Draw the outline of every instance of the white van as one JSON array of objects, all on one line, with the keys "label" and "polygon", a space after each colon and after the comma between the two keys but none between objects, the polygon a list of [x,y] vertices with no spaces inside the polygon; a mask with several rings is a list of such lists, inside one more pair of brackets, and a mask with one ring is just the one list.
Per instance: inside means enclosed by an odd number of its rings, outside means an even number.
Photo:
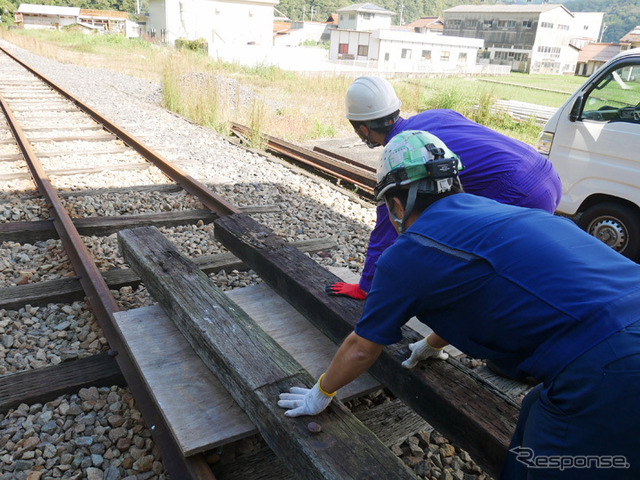
[{"label": "white van", "polygon": [[562,198],[556,213],[571,217],[582,228],[626,256],[640,262],[640,48],[635,48],[621,53],[602,66],[575,92],[547,123],[539,138],[538,151],[551,160],[562,181]]}]

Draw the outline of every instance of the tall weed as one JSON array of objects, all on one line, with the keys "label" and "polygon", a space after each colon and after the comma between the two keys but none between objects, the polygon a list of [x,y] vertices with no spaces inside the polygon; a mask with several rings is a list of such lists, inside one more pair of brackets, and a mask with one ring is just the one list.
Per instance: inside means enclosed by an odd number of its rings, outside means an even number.
[{"label": "tall weed", "polygon": [[264,113],[264,105],[262,101],[258,100],[254,100],[251,110],[249,126],[251,129],[251,134],[249,138],[249,143],[252,148],[263,150],[267,143],[263,135]]}]

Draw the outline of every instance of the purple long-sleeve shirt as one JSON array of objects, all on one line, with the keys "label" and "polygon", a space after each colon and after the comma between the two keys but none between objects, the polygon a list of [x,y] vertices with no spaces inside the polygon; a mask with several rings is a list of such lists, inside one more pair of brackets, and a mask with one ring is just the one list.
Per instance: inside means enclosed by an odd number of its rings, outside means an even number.
[{"label": "purple long-sleeve shirt", "polygon": [[[501,134],[493,130],[471,121],[455,111],[442,109],[426,110],[408,119],[400,118],[385,138],[385,145],[398,133],[408,130],[426,131],[436,136],[444,142],[450,150],[458,155],[464,167],[459,176],[465,192],[493,199],[502,203],[526,207],[543,209],[553,214],[561,196],[561,183],[557,173],[550,162],[529,145]],[[363,291],[368,292],[375,270],[375,263],[382,252],[395,241],[397,235],[393,226],[388,218],[388,213],[385,204],[377,207],[376,224],[370,238],[364,267],[359,286]]]}]

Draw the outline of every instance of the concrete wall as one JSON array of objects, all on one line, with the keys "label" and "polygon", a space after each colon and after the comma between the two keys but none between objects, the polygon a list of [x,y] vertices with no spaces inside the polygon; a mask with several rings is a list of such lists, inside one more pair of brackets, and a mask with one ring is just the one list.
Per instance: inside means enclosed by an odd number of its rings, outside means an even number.
[{"label": "concrete wall", "polygon": [[231,46],[252,44],[259,45],[272,45],[273,7],[276,3],[276,0],[254,1],[190,0],[150,0],[148,29],[166,29],[166,42],[173,44],[177,38],[185,38],[191,40],[202,38],[206,39],[209,44],[209,52],[215,54],[220,50]]}]

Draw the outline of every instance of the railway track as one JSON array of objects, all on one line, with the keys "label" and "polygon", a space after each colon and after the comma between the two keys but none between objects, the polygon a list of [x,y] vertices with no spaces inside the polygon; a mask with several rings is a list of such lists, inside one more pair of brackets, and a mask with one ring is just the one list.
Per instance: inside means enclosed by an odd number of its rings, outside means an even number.
[{"label": "railway track", "polygon": [[[17,192],[2,199],[0,205],[8,214],[8,220],[0,224],[0,241],[34,247],[16,255],[2,270],[17,269],[18,277],[0,290],[0,311],[15,310],[37,313],[38,309],[50,312],[52,303],[69,302],[60,308],[67,316],[54,319],[55,325],[43,333],[50,338],[61,332],[72,337],[64,349],[47,349],[47,340],[39,340],[40,347],[26,364],[16,360],[0,379],[0,413],[25,405],[49,402],[58,396],[82,390],[93,395],[95,387],[128,386],[172,478],[215,478],[204,453],[185,456],[154,396],[153,387],[146,382],[114,317],[117,312],[140,304],[128,301],[122,293],[141,288],[139,274],[125,268],[123,259],[103,258],[104,237],[133,226],[152,225],[174,232],[182,228],[198,228],[208,237],[212,222],[253,212],[269,214],[278,208],[272,205],[237,207],[179,168],[188,168],[188,161],[181,165],[171,162],[66,92],[7,56],[0,59],[0,104],[8,125],[0,127],[0,181],[5,189]],[[279,143],[285,155],[319,159],[321,169],[366,191],[372,186],[372,169],[359,165],[338,165],[337,159]],[[199,253],[191,256],[201,270],[207,273],[251,267],[258,272],[260,267],[244,258],[245,264],[229,253],[207,250],[204,239],[192,248]],[[129,186],[109,189],[109,194],[140,197],[140,208],[108,214],[111,208],[101,188],[105,176],[117,176],[116,183]],[[95,316],[98,324],[85,328],[77,339],[63,326],[75,312],[84,317]],[[325,239],[311,239],[298,245],[305,251],[327,251],[336,245]],[[6,333],[3,337],[4,356],[21,338]],[[416,428],[415,414],[408,412],[403,418],[414,432]],[[78,204],[78,198],[96,197],[93,208]],[[233,477],[234,467],[227,466],[219,472],[220,478]],[[506,404],[512,417],[515,406],[501,396],[497,401]],[[148,205],[155,203],[161,210],[149,213]],[[75,344],[82,346],[74,352],[67,346]],[[392,427],[400,432],[404,431],[398,422]],[[179,233],[172,238],[175,244],[181,241]],[[344,311],[344,304],[337,302],[338,311]],[[91,313],[81,301],[86,297]],[[146,294],[148,304],[154,301]],[[397,438],[387,442],[391,447]],[[34,192],[33,177],[38,192]],[[384,437],[384,429],[377,434]]]}]

